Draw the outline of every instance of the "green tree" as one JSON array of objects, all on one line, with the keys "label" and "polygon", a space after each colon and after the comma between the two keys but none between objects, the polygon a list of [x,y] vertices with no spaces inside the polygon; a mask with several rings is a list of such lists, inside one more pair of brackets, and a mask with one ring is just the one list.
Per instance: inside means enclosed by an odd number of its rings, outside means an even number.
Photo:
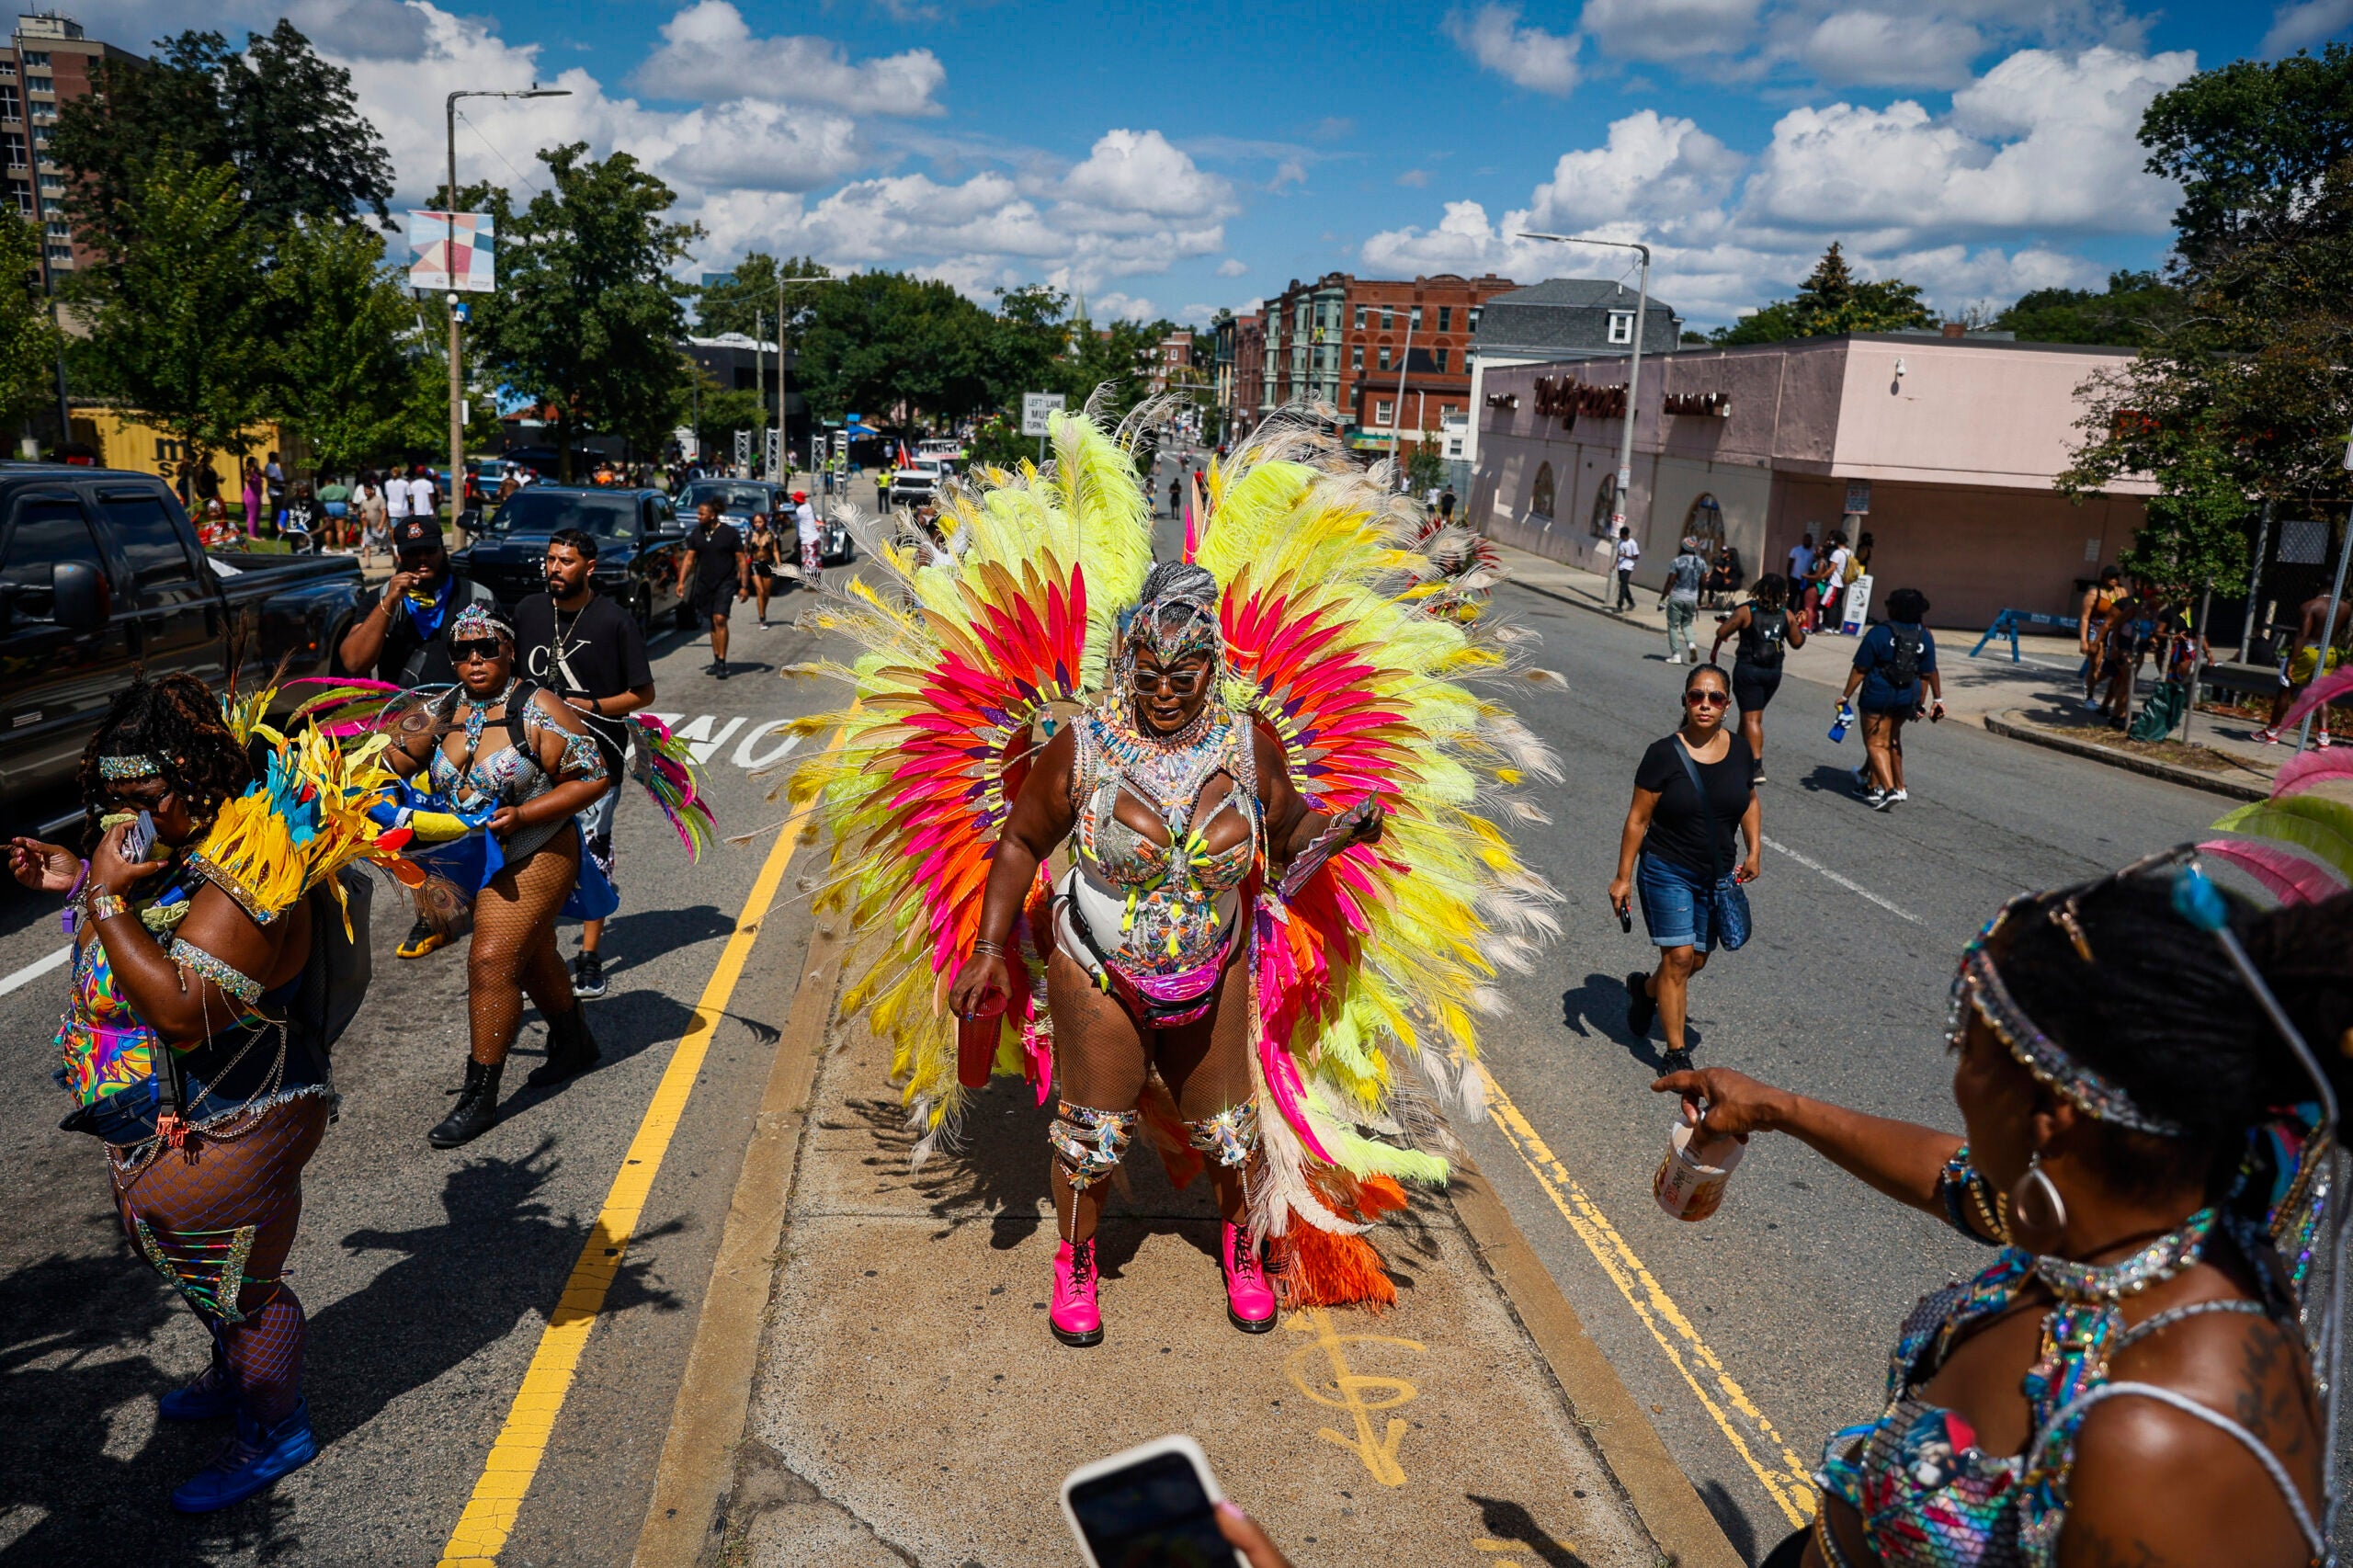
[{"label": "green tree", "polygon": [[40,283],[40,233],[33,221],[0,216],[0,425],[13,426],[30,412],[49,403],[54,393],[54,373],[61,340]]},{"label": "green tree", "polygon": [[997,404],[988,375],[988,341],[995,319],[946,283],[891,271],[851,275],[839,284],[814,290],[801,335],[799,387],[820,417],[836,419],[853,410],[873,421],[898,418],[953,421]]},{"label": "green tree", "polygon": [[699,335],[711,336],[733,333],[760,339],[793,343],[812,309],[811,295],[818,291],[803,286],[784,290],[785,337],[778,338],[779,281],[832,277],[831,270],[807,256],[790,257],[780,262],[765,252],[752,251],[736,264],[727,280],[700,288],[696,307]]},{"label": "green tree", "polygon": [[761,430],[768,426],[772,415],[758,392],[747,388],[723,387],[711,373],[699,366],[693,366],[688,419],[706,454],[717,453],[722,460],[732,459],[733,433],[740,430]]},{"label": "green tree", "polygon": [[1887,332],[1932,324],[1934,317],[1920,299],[1920,289],[1895,278],[1869,281],[1857,278],[1844,257],[1840,243],[1834,241],[1792,299],[1768,304],[1753,315],[1711,335],[1711,342],[1734,345],[1866,332]]},{"label": "green tree", "polygon": [[253,446],[246,432],[269,411],[274,379],[263,337],[269,293],[259,235],[245,220],[236,170],[225,165],[205,165],[188,153],[164,148],[148,164],[142,176],[112,216],[119,252],[111,264],[71,274],[68,297],[89,329],[83,357],[103,389],[138,409],[203,463],[217,450],[243,454]]},{"label": "green tree", "polygon": [[2139,347],[2159,339],[2182,317],[2182,294],[2153,271],[2113,271],[2104,291],[2051,289],[2029,291],[1992,319],[1990,326],[2014,332],[2020,341],[2099,345]]},{"label": "green tree", "polygon": [[2059,486],[2072,495],[2097,493],[2122,474],[2149,474],[2159,489],[2135,555],[2212,563],[2216,588],[2232,592],[2245,580],[2247,525],[2259,496],[2304,500],[2342,495],[2341,460],[2353,407],[2353,155],[2347,153],[2315,175],[2313,129],[2304,118],[2328,97],[2314,85],[2323,75],[2341,91],[2353,71],[2353,52],[2333,45],[2319,62],[2305,54],[2262,65],[2241,62],[2194,77],[2154,100],[2141,131],[2155,165],[2182,172],[2184,233],[2174,278],[2183,296],[2180,317],[2122,368],[2096,377],[2085,386],[2084,441]]},{"label": "green tree", "polygon": [[270,33],[251,35],[242,55],[218,32],[189,31],[158,42],[153,61],[142,65],[110,60],[99,65],[94,92],[62,105],[51,144],[53,156],[71,174],[66,204],[86,243],[113,253],[121,244],[118,215],[134,198],[151,164],[168,148],[204,165],[233,165],[249,218],[274,237],[301,221],[344,220],[363,208],[385,222],[393,180],[390,158],[373,124],[359,111],[347,72],[323,60],[291,22],[281,19]]},{"label": "green tree", "polygon": [[421,328],[417,308],[384,267],[384,242],[378,234],[357,225],[319,224],[289,233],[270,277],[270,414],[305,435],[323,471],[344,473],[388,455],[435,447],[447,436],[448,394],[446,349]]},{"label": "green tree", "polygon": [[700,228],[666,221],[676,195],[625,152],[594,160],[585,142],[540,152],[551,181],[521,212],[501,220],[501,290],[477,298],[473,334],[483,358],[507,387],[551,407],[565,480],[574,441],[588,431],[620,435],[640,450],[656,450],[687,409],[692,380],[676,342],[686,330],[685,303],[694,290],[671,276]]},{"label": "green tree", "polygon": [[1416,496],[1423,495],[1445,483],[1444,462],[1436,443],[1422,440],[1404,451],[1404,472],[1408,492]]}]

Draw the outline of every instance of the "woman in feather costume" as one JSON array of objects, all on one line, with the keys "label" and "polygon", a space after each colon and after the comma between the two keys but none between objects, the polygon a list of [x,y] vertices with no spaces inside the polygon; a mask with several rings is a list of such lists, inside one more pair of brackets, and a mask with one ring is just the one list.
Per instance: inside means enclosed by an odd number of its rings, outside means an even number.
[{"label": "woman in feather costume", "polygon": [[[1227,1309],[1237,1327],[1261,1333],[1287,1305],[1394,1299],[1364,1231],[1405,1200],[1398,1179],[1444,1182],[1443,1134],[1405,1063],[1475,1115],[1483,1097],[1473,1015],[1493,1008],[1495,966],[1524,964],[1556,898],[1478,809],[1483,801],[1540,821],[1515,787],[1554,772],[1551,754],[1468,682],[1516,673],[1503,636],[1442,597],[1441,574],[1415,550],[1420,514],[1304,426],[1276,422],[1210,475],[1208,522],[1189,527],[1182,562],[1152,563],[1149,505],[1131,466],[1134,434],[1159,412],[1149,404],[1112,436],[1086,418],[1055,417],[1051,466],[993,472],[945,499],[966,550],[945,563],[903,541],[868,540],[897,592],[856,582],[805,623],[844,633],[866,651],[854,664],[814,666],[857,690],[854,708],[801,722],[803,733],[843,731],[843,744],[794,773],[793,798],[817,801],[835,835],[833,875],[820,903],[844,908],[869,960],[843,1001],[889,1040],[926,1156],[991,1070],[1026,1073],[1040,1100],[1060,1089],[1048,1141],[1059,1234],[1051,1325],[1066,1344],[1100,1341],[1092,1243],[1107,1180],[1139,1129],[1152,1137],[1178,1184],[1214,1161]],[[1075,853],[1058,875],[1046,863],[1066,836]]]}]

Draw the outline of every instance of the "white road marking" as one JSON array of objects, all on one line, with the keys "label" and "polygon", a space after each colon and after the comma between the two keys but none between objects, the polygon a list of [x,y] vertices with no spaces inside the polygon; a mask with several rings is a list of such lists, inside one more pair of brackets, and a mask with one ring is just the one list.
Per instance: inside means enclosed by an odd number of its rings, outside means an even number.
[{"label": "white road marking", "polygon": [[0,995],[10,994],[35,980],[65,964],[71,957],[73,948],[68,944],[0,979]]},{"label": "white road marking", "polygon": [[733,765],[740,768],[755,771],[774,766],[792,752],[799,744],[800,735],[790,735],[756,752],[755,748],[792,720],[779,719],[762,725],[745,736],[731,758]]},{"label": "white road marking", "polygon": [[1835,883],[1913,924],[1924,924],[1919,917],[1901,908],[1888,900],[1803,854],[1766,836],[1762,841],[1766,846],[1788,857]]}]

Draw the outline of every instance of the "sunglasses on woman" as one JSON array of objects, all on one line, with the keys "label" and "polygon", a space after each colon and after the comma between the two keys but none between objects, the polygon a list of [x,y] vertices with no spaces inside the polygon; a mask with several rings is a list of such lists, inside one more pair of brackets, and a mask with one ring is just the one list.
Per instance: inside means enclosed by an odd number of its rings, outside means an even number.
[{"label": "sunglasses on woman", "polygon": [[1147,693],[1163,691],[1175,696],[1189,696],[1199,689],[1207,674],[1205,669],[1196,668],[1183,671],[1150,671],[1139,669],[1135,672],[1134,684],[1139,691]]},{"label": "sunglasses on woman", "polygon": [[1702,688],[1697,688],[1685,692],[1684,700],[1688,705],[1722,708],[1728,705],[1730,699],[1728,694]]},{"label": "sunglasses on woman", "polygon": [[503,650],[502,639],[493,638],[453,640],[449,645],[452,663],[460,663],[478,658],[484,661],[492,661],[501,656]]}]

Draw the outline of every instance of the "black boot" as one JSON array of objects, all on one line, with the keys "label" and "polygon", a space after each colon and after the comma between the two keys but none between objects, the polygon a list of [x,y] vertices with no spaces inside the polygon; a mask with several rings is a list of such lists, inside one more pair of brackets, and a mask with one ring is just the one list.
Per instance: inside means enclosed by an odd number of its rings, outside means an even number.
[{"label": "black boot", "polygon": [[547,1018],[548,1044],[546,1061],[527,1076],[527,1085],[536,1085],[561,1081],[594,1069],[601,1060],[601,1051],[588,1023],[585,1009],[577,1004],[570,1013]]},{"label": "black boot", "polygon": [[435,1148],[449,1149],[465,1144],[490,1129],[495,1121],[498,1092],[503,1065],[485,1065],[468,1058],[464,1081],[452,1111],[428,1132],[428,1141]]}]

